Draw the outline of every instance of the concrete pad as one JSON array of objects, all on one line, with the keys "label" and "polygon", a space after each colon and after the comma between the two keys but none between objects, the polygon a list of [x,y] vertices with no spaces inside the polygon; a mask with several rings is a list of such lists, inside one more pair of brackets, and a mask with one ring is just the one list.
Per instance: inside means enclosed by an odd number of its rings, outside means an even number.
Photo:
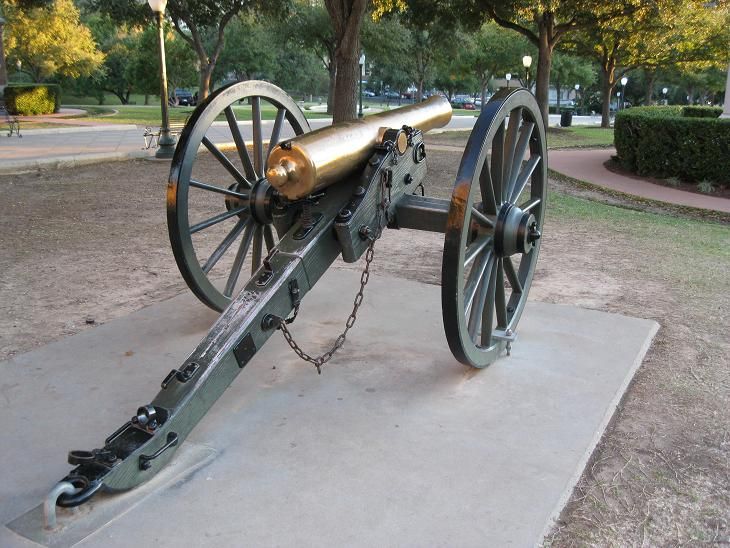
[{"label": "concrete pad", "polygon": [[[206,464],[168,486],[162,485],[131,506],[109,516],[108,523],[80,542],[79,546],[309,546],[438,545],[483,546],[534,546],[560,511],[658,328],[656,322],[564,306],[529,303],[512,353],[481,372],[462,366],[451,357],[443,332],[439,287],[381,276],[372,278],[356,325],[341,353],[319,375],[296,357],[276,333],[188,438],[187,444],[211,447],[216,452]],[[0,523],[6,524],[36,506],[70,467],[64,463],[68,449],[92,449],[153,397],[164,375],[183,361],[215,316],[187,295],[183,295],[0,364],[0,409],[5,422],[0,437],[3,478],[0,482]],[[305,300],[292,332],[309,352],[321,351],[340,331],[358,287],[359,273],[332,269]],[[33,546],[7,527],[0,527],[0,546]]]}]

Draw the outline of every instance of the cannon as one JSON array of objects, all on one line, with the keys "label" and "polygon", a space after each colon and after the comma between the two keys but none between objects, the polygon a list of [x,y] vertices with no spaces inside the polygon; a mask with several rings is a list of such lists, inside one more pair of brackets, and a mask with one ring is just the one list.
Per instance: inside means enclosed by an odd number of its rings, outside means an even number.
[{"label": "cannon", "polygon": [[[93,451],[71,451],[67,459],[74,468],[52,491],[56,506],[77,507],[101,490],[112,492],[129,490],[153,477],[170,459],[197,423],[271,336],[280,331],[295,352],[319,371],[344,343],[362,301],[377,240],[384,229],[414,229],[443,233],[442,292],[443,322],[449,347],[457,360],[474,368],[484,368],[512,347],[538,259],[546,201],[547,166],[545,129],[534,96],[525,89],[502,89],[485,105],[474,126],[463,155],[450,200],[426,197],[422,191],[428,157],[423,133],[449,123],[452,109],[444,97],[433,97],[421,103],[312,131],[300,108],[282,90],[266,82],[247,81],[220,88],[196,108],[181,134],[172,163],[167,189],[168,230],[175,260],[190,289],[205,305],[222,312],[206,336],[183,363],[163,378],[159,393]],[[365,254],[365,266],[351,315],[327,352],[312,357],[295,341],[287,326],[297,317],[302,300],[337,258],[354,263]],[[253,142],[247,143],[238,118],[249,115]],[[264,121],[267,111],[274,121]]]}]

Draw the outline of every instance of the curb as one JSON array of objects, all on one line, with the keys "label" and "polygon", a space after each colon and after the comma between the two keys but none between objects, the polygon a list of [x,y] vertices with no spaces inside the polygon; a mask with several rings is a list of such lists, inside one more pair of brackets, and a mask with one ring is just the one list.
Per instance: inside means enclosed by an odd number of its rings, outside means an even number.
[{"label": "curb", "polygon": [[87,126],[77,126],[54,128],[31,129],[25,130],[21,127],[21,134],[26,135],[37,135],[74,133],[78,133],[100,131],[125,131],[138,130],[137,125],[127,124],[105,124],[107,125]]},{"label": "curb", "polygon": [[53,157],[32,160],[12,161],[4,161],[0,167],[0,175],[12,175],[45,170],[51,170],[69,168],[111,161],[122,161],[134,159],[154,158],[154,155],[142,150],[138,151],[128,152],[99,153]]}]

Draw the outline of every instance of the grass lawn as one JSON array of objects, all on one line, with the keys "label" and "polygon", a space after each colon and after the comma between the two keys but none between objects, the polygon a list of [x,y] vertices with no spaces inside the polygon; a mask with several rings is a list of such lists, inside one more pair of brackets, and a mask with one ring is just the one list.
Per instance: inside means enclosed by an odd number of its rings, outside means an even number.
[{"label": "grass lawn", "polygon": [[[145,106],[129,105],[121,105],[113,107],[76,105],[63,105],[71,107],[79,107],[87,110],[88,115],[79,117],[84,119],[107,123],[150,125],[158,125],[160,121],[160,105]],[[195,107],[172,107],[169,111],[171,121],[185,121],[193,111]],[[239,120],[251,120],[251,110],[249,106],[235,106],[234,110]],[[262,104],[262,119],[271,120],[275,119],[276,109],[273,105]],[[325,113],[313,112],[304,110],[306,118],[319,118],[328,117]],[[225,118],[221,116],[221,121]]]},{"label": "grass lawn", "polygon": [[613,129],[588,126],[574,126],[567,128],[548,128],[548,146],[552,149],[563,148],[586,147],[604,147],[613,146]]},{"label": "grass lawn", "polygon": [[[567,128],[548,128],[547,139],[549,149],[585,147],[602,147],[613,146],[613,128],[608,129],[585,126],[574,126]],[[427,135],[427,142],[435,144],[457,146],[465,146],[472,130],[459,130]]]}]

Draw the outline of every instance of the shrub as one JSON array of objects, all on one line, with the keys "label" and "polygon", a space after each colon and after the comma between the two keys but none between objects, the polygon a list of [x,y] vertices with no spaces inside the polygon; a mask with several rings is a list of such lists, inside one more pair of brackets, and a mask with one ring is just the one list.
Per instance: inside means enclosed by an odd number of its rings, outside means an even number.
[{"label": "shrub", "polygon": [[697,186],[697,190],[700,192],[708,194],[714,192],[714,187],[711,181],[704,180],[700,182],[699,182]]},{"label": "shrub", "polygon": [[723,110],[721,107],[699,106],[683,106],[681,112],[682,116],[686,117],[705,118],[718,118],[722,114]]},{"label": "shrub", "polygon": [[682,117],[680,107],[635,107],[618,113],[615,122],[614,140],[619,161],[623,167],[640,175],[662,178],[675,177],[688,181],[710,180],[723,184],[730,183],[730,120],[715,118]]},{"label": "shrub", "polygon": [[58,112],[60,104],[60,87],[56,84],[21,84],[19,85],[11,85],[5,88],[4,94],[6,106],[9,113],[17,115],[30,115],[47,114]]}]

